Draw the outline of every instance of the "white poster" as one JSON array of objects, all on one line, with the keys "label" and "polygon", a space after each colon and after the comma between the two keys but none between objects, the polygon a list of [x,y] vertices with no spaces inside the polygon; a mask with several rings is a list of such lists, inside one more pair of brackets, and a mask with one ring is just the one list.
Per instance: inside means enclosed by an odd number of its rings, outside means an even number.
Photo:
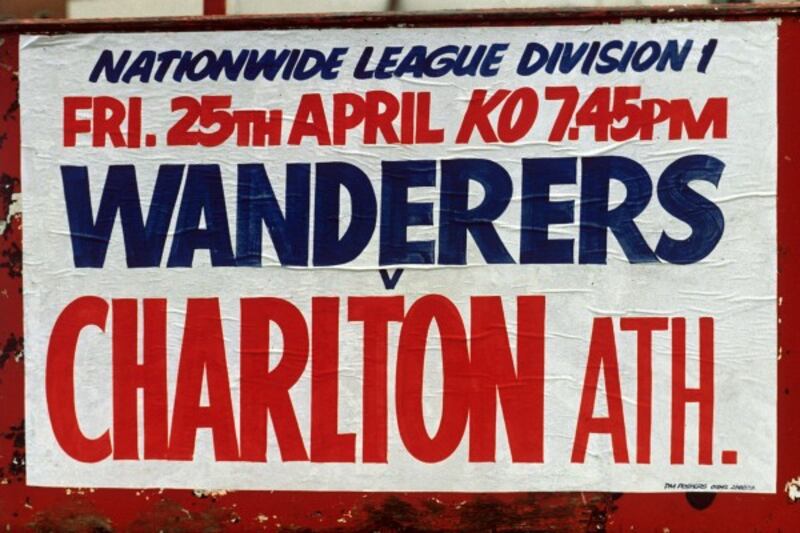
[{"label": "white poster", "polygon": [[20,98],[22,114],[27,481],[30,485],[295,490],[453,491],[775,491],[776,453],[776,21],[643,23],[591,26],[348,29],[24,36],[20,39]]}]

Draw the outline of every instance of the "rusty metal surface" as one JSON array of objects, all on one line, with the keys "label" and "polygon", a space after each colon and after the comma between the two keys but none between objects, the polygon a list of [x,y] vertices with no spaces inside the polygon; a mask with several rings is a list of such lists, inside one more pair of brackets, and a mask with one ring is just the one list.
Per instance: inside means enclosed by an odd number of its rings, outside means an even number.
[{"label": "rusty metal surface", "polygon": [[12,34],[21,33],[149,32],[158,31],[246,30],[274,28],[372,28],[393,26],[412,27],[449,27],[461,25],[482,25],[501,26],[610,23],[628,19],[656,19],[663,20],[686,19],[706,19],[747,20],[800,15],[800,4],[760,4],[692,5],[665,7],[559,8],[418,12],[368,12],[345,14],[338,13],[305,15],[285,14],[224,16],[218,15],[165,18],[138,18],[59,20],[30,19],[0,22],[0,33]]},{"label": "rusty metal surface", "polygon": [[[673,9],[641,9],[483,12],[440,15],[364,15],[354,19],[339,15],[312,17],[250,17],[158,20],[69,22],[65,21],[0,23],[0,228],[0,464],[0,529],[39,531],[305,531],[756,531],[797,530],[800,518],[800,454],[794,444],[800,436],[800,285],[795,281],[800,273],[800,261],[792,199],[800,198],[800,108],[794,98],[800,62],[800,40],[800,7],[700,7]],[[442,26],[481,23],[497,25],[607,23],[633,17],[755,19],[780,16],[779,57],[778,281],[780,298],[778,404],[778,493],[771,495],[731,494],[657,494],[537,493],[488,495],[451,493],[209,492],[181,490],[135,490],[51,489],[25,485],[24,346],[22,322],[22,235],[19,123],[17,65],[17,33],[34,32],[242,29],[276,27],[376,27],[394,25]]]}]

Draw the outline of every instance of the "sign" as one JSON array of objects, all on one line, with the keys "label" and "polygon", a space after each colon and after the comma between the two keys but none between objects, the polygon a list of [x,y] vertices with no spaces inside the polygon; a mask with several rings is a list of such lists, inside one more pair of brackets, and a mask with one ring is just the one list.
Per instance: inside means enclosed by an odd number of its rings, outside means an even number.
[{"label": "sign", "polygon": [[20,38],[20,94],[22,111],[27,483],[50,486],[413,491],[537,491],[548,490],[774,492],[776,459],[776,21],[441,29],[412,28],[29,36]]}]

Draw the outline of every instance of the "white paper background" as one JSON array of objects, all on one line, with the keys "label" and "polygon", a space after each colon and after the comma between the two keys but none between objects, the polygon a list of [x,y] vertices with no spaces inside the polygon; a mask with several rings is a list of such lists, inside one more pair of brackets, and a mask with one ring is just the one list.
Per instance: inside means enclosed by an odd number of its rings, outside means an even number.
[{"label": "white paper background", "polygon": [[[590,27],[402,29],[33,36],[20,38],[20,61],[25,231],[26,436],[28,484],[54,486],[342,490],[473,491],[570,490],[661,491],[666,483],[720,483],[752,485],[757,492],[775,491],[776,327],[776,22],[731,23],[630,24]],[[468,330],[470,295],[503,295],[510,334],[515,333],[515,296],[527,294],[547,295],[545,464],[511,464],[503,425],[499,421],[497,464],[467,463],[468,431],[456,453],[438,465],[418,462],[403,449],[394,416],[394,373],[398,328],[393,324],[389,342],[389,463],[361,465],[361,323],[348,323],[341,308],[340,432],[356,432],[356,464],[282,463],[271,427],[268,434],[270,463],[214,463],[210,431],[200,429],[194,462],[112,461],[84,465],[71,459],[57,445],[50,425],[44,389],[45,355],[54,320],[67,304],[81,295],[169,298],[169,395],[173,395],[186,297],[220,297],[238,428],[238,299],[248,296],[284,296],[308,313],[312,296],[389,295],[406,296],[406,310],[420,294],[443,293],[459,305]],[[378,184],[381,160],[479,157],[502,163],[515,182],[515,198],[496,226],[510,253],[517,257],[521,158],[601,155],[623,155],[642,163],[655,181],[667,165],[684,155],[709,153],[727,165],[717,190],[706,182],[692,185],[722,208],[727,226],[720,244],[697,265],[630,265],[610,235],[608,265],[486,265],[469,238],[467,267],[407,268],[395,292],[386,291],[376,270],[378,230],[361,258],[341,269],[280,269],[265,230],[264,268],[211,268],[205,251],[196,253],[193,269],[126,269],[121,229],[116,222],[104,269],[74,269],[59,165],[89,165],[95,211],[108,164],[136,163],[145,214],[159,163],[217,163],[223,167],[231,231],[235,232],[235,164],[264,161],[281,203],[286,162],[347,161],[360,167]],[[61,101],[67,95],[143,96],[143,131],[159,131],[159,140],[179,115],[169,113],[169,99],[180,94],[233,94],[234,108],[282,107],[289,117],[303,92],[367,91],[372,89],[433,91],[433,124],[448,128],[444,145],[362,147],[353,132],[347,147],[316,147],[310,141],[299,147],[238,148],[232,143],[216,148],[95,149],[83,136],[77,148],[62,148]],[[593,316],[687,316],[689,386],[696,385],[697,316],[716,317],[714,466],[697,467],[697,408],[687,408],[686,466],[669,465],[670,335],[663,332],[654,335],[652,465],[614,465],[608,435],[591,437],[584,465],[569,463]],[[690,98],[696,108],[709,97],[725,96],[729,101],[727,140],[667,141],[664,134],[649,142],[597,143],[583,129],[580,142],[551,143],[529,139],[512,145],[482,145],[475,134],[469,148],[452,144],[458,121],[473,88],[537,87],[572,84],[584,95],[600,85],[642,85],[643,97]],[[264,48],[350,46],[338,83],[314,79],[303,82],[264,81],[127,84],[88,83],[88,76],[101,50]],[[610,75],[544,74],[519,79],[513,71],[525,43],[622,39],[696,40],[684,72],[615,73]],[[359,81],[349,77],[363,46],[469,44],[510,42],[499,77]],[[100,435],[111,423],[110,337],[90,330],[82,335],[76,360],[76,396],[81,429],[89,436]],[[636,368],[635,333],[616,334],[630,456],[635,459]],[[652,249],[663,229],[680,239],[689,229],[662,210],[655,197],[637,221]],[[429,348],[425,378],[428,431],[434,433],[440,410],[441,366],[436,350]],[[308,446],[310,365],[291,395]],[[713,36],[720,42],[706,75],[695,72],[700,46]],[[533,135],[546,140],[556,106],[541,106]],[[551,236],[577,239],[577,224],[551,227]],[[438,202],[437,188],[413,190],[411,200]],[[579,185],[553,187],[554,198],[577,198],[580,189]],[[720,454],[723,449],[738,450],[738,465],[721,465]],[[410,230],[410,239],[436,238],[435,228]],[[612,181],[612,198],[620,202],[623,189]]]}]

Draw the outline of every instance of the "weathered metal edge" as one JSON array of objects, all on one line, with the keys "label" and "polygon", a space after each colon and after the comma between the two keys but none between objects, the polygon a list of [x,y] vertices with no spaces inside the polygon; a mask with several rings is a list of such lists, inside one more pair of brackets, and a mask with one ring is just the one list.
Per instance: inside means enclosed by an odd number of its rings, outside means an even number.
[{"label": "weathered metal edge", "polygon": [[21,19],[0,22],[0,33],[43,33],[134,32],[235,30],[314,28],[442,27],[481,24],[495,26],[529,24],[545,25],[549,24],[610,23],[626,19],[654,19],[658,20],[701,19],[744,20],[758,18],[800,15],[800,4],[721,4],[642,7],[584,8],[586,7],[475,10],[453,11],[331,13],[319,14],[241,15],[96,19]]}]

